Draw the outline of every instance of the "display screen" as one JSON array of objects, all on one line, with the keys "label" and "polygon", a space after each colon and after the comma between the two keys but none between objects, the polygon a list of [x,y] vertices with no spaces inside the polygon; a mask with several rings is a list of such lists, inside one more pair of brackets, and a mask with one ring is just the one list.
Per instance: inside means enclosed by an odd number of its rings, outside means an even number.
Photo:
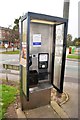
[{"label": "display screen", "polygon": [[40,54],[39,57],[39,61],[41,62],[45,61],[48,61],[48,54]]}]

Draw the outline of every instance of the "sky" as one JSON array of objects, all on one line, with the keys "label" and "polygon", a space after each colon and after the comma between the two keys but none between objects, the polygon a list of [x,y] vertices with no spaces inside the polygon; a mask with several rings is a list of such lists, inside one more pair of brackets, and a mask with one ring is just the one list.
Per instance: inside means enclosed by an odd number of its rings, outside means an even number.
[{"label": "sky", "polygon": [[[5,27],[9,27],[11,24],[13,27],[14,21],[17,17],[18,18],[23,15],[29,11],[32,12],[40,13],[50,15],[59,17],[63,17],[63,4],[64,0],[1,0],[0,3],[0,26]],[[79,37],[78,34],[78,3],[80,0],[70,0],[69,18],[68,27],[68,33],[72,35],[73,39],[77,37]]]}]

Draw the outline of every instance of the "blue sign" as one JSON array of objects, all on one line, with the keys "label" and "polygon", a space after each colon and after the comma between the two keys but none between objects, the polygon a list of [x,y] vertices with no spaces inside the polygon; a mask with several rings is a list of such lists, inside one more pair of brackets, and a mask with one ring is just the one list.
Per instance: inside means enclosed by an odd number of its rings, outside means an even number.
[{"label": "blue sign", "polygon": [[35,46],[40,45],[41,47],[41,42],[33,42],[33,45],[37,45]]}]

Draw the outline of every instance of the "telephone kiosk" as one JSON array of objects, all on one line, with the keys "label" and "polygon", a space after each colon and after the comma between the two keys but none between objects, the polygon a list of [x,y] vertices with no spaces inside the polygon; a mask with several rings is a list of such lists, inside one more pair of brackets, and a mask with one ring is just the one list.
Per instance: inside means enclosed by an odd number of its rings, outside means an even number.
[{"label": "telephone kiosk", "polygon": [[[63,18],[56,17],[48,15],[41,14],[29,12],[22,16],[20,22],[19,20],[19,24],[20,44],[20,71],[21,95],[21,102],[22,110],[27,109],[31,109],[45,105],[50,104],[51,98],[51,89],[54,87],[58,92],[62,93],[63,91],[64,72],[65,68],[66,47],[67,27],[68,20]],[[21,57],[23,53],[23,49],[26,56],[25,57]]]}]

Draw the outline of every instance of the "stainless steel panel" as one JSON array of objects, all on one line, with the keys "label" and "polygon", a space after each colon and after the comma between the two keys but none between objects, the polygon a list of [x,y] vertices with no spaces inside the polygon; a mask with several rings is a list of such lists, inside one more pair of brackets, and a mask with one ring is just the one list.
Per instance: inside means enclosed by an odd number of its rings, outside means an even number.
[{"label": "stainless steel panel", "polygon": [[[49,62],[48,65],[49,63],[48,68],[48,72],[51,73],[51,66],[50,68],[52,61],[51,63],[52,57],[52,47],[53,33],[53,26],[51,25],[42,24],[34,23],[30,23],[30,55],[34,55],[35,53],[35,57],[32,57],[32,67],[31,65],[30,70],[34,70],[34,69],[38,71],[38,53],[49,53]],[[41,34],[41,46],[38,47],[34,47],[33,44],[33,35],[36,34]],[[49,80],[49,75],[48,78]]]},{"label": "stainless steel panel", "polygon": [[33,92],[34,93],[30,93],[30,96],[29,101],[26,101],[26,98],[23,94],[22,98],[23,106],[23,110],[27,110],[36,108],[42,106],[50,104],[51,100],[51,88],[47,89],[45,89]]}]

